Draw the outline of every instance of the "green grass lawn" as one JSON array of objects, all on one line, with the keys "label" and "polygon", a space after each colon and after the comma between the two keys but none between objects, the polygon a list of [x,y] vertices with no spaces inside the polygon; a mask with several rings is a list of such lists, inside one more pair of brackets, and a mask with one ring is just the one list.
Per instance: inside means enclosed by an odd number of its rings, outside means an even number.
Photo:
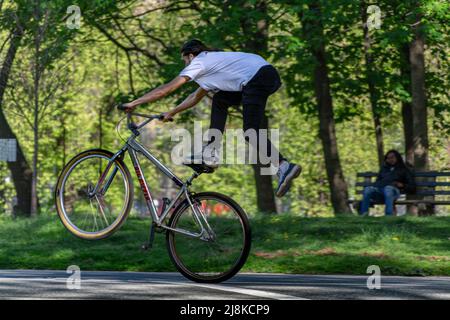
[{"label": "green grass lawn", "polygon": [[[450,217],[428,217],[424,218],[402,217],[361,218],[357,217],[323,218],[302,218],[289,215],[251,218],[253,244],[250,256],[242,271],[323,274],[366,274],[368,265],[378,265],[384,275],[450,275]],[[78,239],[67,232],[56,216],[43,215],[34,219],[13,219],[0,216],[0,269],[65,269],[70,265],[77,265],[83,270],[172,271],[176,271],[169,259],[165,245],[165,235],[157,233],[152,251],[142,251],[140,247],[147,237],[149,220],[131,217],[118,232],[108,239],[91,242]]]}]

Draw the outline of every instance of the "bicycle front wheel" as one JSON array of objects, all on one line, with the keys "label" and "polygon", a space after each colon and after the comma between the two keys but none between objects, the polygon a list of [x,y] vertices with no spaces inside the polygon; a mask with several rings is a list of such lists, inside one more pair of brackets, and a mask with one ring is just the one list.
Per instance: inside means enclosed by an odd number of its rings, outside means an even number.
[{"label": "bicycle front wheel", "polygon": [[[170,258],[180,273],[189,279],[198,282],[216,283],[224,281],[235,275],[244,264],[250,251],[251,243],[251,232],[249,222],[244,210],[232,199],[224,195],[213,192],[198,193],[191,197],[192,204],[204,218],[200,219],[202,224],[214,236],[196,237],[173,231],[168,231],[166,239]],[[169,222],[169,226],[174,229],[179,229],[197,234],[201,233],[201,227],[195,217],[191,206],[186,200],[175,210]]]},{"label": "bicycle front wheel", "polygon": [[[55,194],[56,208],[59,216],[63,224],[71,233],[80,238],[90,240],[96,240],[105,238],[111,235],[122,225],[131,209],[133,196],[133,190],[131,176],[123,161],[117,158],[113,163],[109,160],[114,156],[111,152],[99,149],[84,151],[71,159],[61,172],[58,180]],[[100,185],[99,180],[103,181]]]}]

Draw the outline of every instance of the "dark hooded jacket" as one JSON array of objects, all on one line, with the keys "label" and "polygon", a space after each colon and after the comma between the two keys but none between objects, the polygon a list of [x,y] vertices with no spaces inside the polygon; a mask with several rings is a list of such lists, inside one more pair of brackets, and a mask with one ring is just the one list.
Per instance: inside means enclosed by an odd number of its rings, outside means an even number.
[{"label": "dark hooded jacket", "polygon": [[416,189],[416,185],[413,176],[411,172],[407,167],[401,166],[391,166],[385,163],[381,168],[374,185],[376,187],[384,187],[390,185],[395,186],[394,182],[401,182],[405,186],[402,188],[400,188],[401,193],[405,193],[410,194],[414,193]]}]

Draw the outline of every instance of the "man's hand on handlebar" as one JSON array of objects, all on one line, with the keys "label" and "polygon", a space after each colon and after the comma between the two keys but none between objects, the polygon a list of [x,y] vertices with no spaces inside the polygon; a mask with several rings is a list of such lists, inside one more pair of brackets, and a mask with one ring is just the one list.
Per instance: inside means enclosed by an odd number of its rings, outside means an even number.
[{"label": "man's hand on handlebar", "polygon": [[123,103],[122,105],[121,103],[119,109],[124,111],[128,113],[132,112],[136,107],[137,106],[134,106],[130,103]]},{"label": "man's hand on handlebar", "polygon": [[161,118],[160,120],[164,122],[174,121],[173,120],[173,115],[169,112],[165,112],[161,114]]},{"label": "man's hand on handlebar", "polygon": [[[143,115],[136,113],[136,115],[142,116],[151,119],[157,119],[163,122],[172,122],[174,114],[170,112],[165,112],[158,115]],[[123,104],[119,104],[117,105],[117,109],[125,112],[128,113],[128,120],[130,123],[131,115],[133,114],[132,112],[136,107],[137,106],[132,106],[131,103],[125,103]]]}]

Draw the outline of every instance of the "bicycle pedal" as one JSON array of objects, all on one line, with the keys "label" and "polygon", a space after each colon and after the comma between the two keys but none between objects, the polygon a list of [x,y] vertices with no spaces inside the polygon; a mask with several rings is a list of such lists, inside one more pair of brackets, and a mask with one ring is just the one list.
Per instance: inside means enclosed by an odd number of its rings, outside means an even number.
[{"label": "bicycle pedal", "polygon": [[151,245],[147,244],[143,244],[141,247],[142,250],[146,251],[150,249],[151,249]]}]

